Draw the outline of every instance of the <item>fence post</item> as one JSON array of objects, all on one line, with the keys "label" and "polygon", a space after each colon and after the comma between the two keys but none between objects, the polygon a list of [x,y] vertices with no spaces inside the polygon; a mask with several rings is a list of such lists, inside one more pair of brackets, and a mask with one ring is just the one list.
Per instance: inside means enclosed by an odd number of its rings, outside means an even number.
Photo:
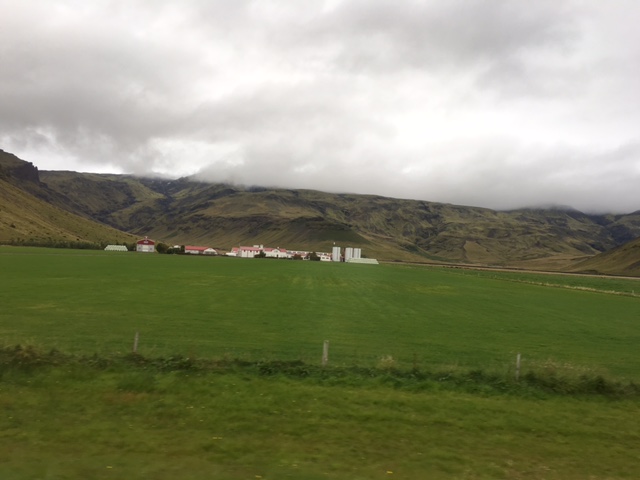
[{"label": "fence post", "polygon": [[516,366],[515,377],[516,381],[519,381],[520,373],[521,359],[521,355],[518,351],[516,359]]},{"label": "fence post", "polygon": [[137,353],[139,338],[139,332],[136,332],[134,337],[133,352],[133,353]]},{"label": "fence post", "polygon": [[325,340],[323,345],[322,364],[323,367],[327,365],[328,363],[329,342],[330,341],[326,340]]}]

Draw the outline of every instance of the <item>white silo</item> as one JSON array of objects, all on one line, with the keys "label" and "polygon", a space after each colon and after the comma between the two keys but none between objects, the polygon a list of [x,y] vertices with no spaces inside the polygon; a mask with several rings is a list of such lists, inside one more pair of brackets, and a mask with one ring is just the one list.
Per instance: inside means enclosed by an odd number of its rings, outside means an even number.
[{"label": "white silo", "polygon": [[361,248],[354,248],[353,251],[353,258],[356,259],[360,259],[361,257]]},{"label": "white silo", "polygon": [[351,247],[346,247],[345,250],[345,262],[347,262],[352,258],[354,257],[354,249]]},{"label": "white silo", "polygon": [[336,262],[340,262],[341,258],[341,248],[336,246],[334,246],[332,250],[332,261]]}]

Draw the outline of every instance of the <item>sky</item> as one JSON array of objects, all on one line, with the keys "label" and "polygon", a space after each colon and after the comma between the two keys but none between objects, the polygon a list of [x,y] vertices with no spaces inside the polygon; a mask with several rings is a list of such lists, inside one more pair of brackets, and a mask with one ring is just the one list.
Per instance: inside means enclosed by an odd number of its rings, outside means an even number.
[{"label": "sky", "polygon": [[251,186],[315,189],[330,192],[372,194],[505,210],[523,207],[566,206],[593,213],[640,211],[640,2],[634,0],[209,0],[0,0],[0,148],[35,164],[39,169],[181,177]]}]

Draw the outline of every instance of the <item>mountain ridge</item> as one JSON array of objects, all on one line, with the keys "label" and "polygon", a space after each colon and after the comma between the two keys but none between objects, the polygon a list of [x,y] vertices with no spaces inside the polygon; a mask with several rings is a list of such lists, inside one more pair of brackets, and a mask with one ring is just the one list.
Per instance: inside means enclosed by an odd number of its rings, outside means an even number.
[{"label": "mountain ridge", "polygon": [[417,200],[403,200],[375,195],[335,194],[318,191],[239,186],[226,184],[209,184],[192,178],[168,179],[135,177],[130,175],[101,174],[36,170],[38,181],[14,155],[10,162],[0,162],[0,176],[10,168],[23,168],[25,177],[14,182],[55,207],[112,228],[138,236],[148,236],[167,243],[201,243],[224,249],[240,244],[260,244],[299,249],[327,251],[334,245],[361,247],[364,254],[386,260],[465,263],[532,268],[570,269],[572,265],[613,249],[640,237],[640,211],[627,214],[587,214],[571,208],[555,207],[551,209],[529,208],[504,211]]}]

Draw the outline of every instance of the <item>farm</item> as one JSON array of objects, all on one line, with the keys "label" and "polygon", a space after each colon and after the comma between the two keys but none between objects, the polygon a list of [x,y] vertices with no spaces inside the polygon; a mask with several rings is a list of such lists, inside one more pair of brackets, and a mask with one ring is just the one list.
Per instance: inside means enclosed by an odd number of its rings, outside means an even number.
[{"label": "farm", "polygon": [[[4,351],[30,355],[5,355],[0,378],[0,477],[5,478],[351,478],[634,478],[639,459],[640,363],[636,348],[640,341],[640,284],[635,280],[557,276],[547,282],[535,275],[469,271],[404,265],[367,265],[121,253],[0,247],[0,337]],[[323,341],[330,341],[328,366],[320,367]],[[520,382],[515,381],[517,353],[522,357]],[[131,354],[135,332],[140,335],[136,355]],[[59,360],[15,363],[16,358]]]}]

